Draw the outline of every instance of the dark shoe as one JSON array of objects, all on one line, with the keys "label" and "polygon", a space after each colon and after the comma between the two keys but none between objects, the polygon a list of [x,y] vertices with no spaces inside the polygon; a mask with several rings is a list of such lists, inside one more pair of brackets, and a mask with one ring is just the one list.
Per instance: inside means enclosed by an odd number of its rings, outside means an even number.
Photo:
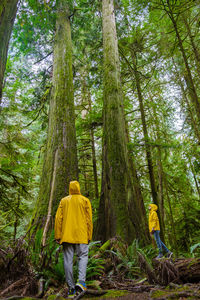
[{"label": "dark shoe", "polygon": [[161,259],[163,256],[163,254],[161,253],[155,258],[157,259]]},{"label": "dark shoe", "polygon": [[172,258],[173,252],[169,251],[167,254],[167,258],[169,258],[170,260],[171,256]]},{"label": "dark shoe", "polygon": [[70,288],[72,289],[69,289],[68,293],[68,297],[69,299],[73,299],[75,297],[76,291],[74,288]]},{"label": "dark shoe", "polygon": [[86,283],[84,281],[80,281],[80,279],[76,284],[76,289],[80,289],[82,291],[86,291],[87,289]]}]

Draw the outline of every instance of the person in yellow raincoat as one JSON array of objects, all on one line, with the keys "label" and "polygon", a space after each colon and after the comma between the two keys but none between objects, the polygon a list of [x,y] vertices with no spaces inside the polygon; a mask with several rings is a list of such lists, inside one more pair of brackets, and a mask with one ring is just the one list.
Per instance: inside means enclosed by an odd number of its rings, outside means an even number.
[{"label": "person in yellow raincoat", "polygon": [[[55,222],[55,239],[58,243],[63,245],[64,259],[64,265],[66,281],[69,287],[68,296],[69,298],[73,298],[76,292],[76,289],[86,290],[87,288],[85,283],[86,275],[86,271],[88,259],[88,244],[92,237],[93,226],[92,221],[92,210],[91,205],[89,199],[80,194],[80,186],[78,181],[71,181],[69,185],[69,196],[64,197],[60,202],[56,213]],[[73,257],[75,252],[77,253],[78,259],[79,275],[77,284],[75,286],[73,275]]]},{"label": "person in yellow raincoat", "polygon": [[166,253],[167,253],[167,257],[170,258],[171,258],[172,254],[173,254],[160,239],[160,226],[158,217],[157,212],[156,212],[158,208],[156,204],[150,204],[149,207],[149,230],[150,234],[154,235],[155,240],[158,248],[159,249],[159,253],[157,257],[156,258],[158,259],[163,257],[163,248]]}]

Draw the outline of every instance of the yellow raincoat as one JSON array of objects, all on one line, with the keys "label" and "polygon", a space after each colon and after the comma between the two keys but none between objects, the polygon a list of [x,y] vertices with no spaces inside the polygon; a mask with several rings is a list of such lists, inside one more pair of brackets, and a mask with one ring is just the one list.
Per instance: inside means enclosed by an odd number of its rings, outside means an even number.
[{"label": "yellow raincoat", "polygon": [[160,230],[160,226],[158,217],[157,212],[156,212],[158,208],[156,204],[151,204],[149,205],[151,208],[149,215],[149,230],[151,233],[153,229],[156,230]]},{"label": "yellow raincoat", "polygon": [[56,214],[55,221],[55,239],[60,240],[60,245],[64,242],[70,243],[81,244],[87,244],[92,238],[93,225],[92,222],[92,210],[91,205],[89,199],[81,195],[80,190],[80,184],[76,181],[71,181],[69,187],[69,196],[65,197],[61,200]]}]

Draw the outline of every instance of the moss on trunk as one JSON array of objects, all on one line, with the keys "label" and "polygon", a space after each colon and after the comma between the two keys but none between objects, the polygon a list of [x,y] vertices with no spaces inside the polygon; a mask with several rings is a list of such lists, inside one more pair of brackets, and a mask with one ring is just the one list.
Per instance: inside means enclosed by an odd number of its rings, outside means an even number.
[{"label": "moss on trunk", "polygon": [[120,80],[119,61],[117,40],[113,2],[112,0],[103,0],[103,35],[104,57],[104,96],[103,119],[103,155],[102,178],[102,189],[99,210],[98,229],[97,236],[104,241],[118,234],[127,241],[130,242],[137,237],[144,241],[145,232],[145,228],[141,226],[141,220],[142,218],[141,211],[138,207],[134,192],[127,148],[126,141],[125,121],[124,116],[122,90]]},{"label": "moss on trunk", "polygon": [[3,82],[6,65],[8,48],[9,43],[12,30],[14,21],[16,16],[18,0],[2,0],[0,4],[0,104],[1,102],[2,96]]},{"label": "moss on trunk", "polygon": [[[78,179],[78,167],[76,143],[75,120],[73,86],[72,61],[72,53],[71,32],[68,5],[66,0],[62,0],[57,13],[56,30],[54,50],[53,75],[53,85],[50,102],[49,119],[48,135],[46,153],[44,162],[40,188],[36,209],[36,213],[34,217],[36,223],[41,227],[41,226],[49,216],[52,222],[52,218],[55,214],[59,201],[68,193],[69,181]],[[53,222],[48,223],[53,226]]]}]

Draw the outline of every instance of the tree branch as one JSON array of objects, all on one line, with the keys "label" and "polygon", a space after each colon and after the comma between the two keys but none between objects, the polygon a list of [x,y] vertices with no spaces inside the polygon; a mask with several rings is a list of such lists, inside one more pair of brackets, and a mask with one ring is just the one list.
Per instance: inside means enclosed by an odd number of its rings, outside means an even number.
[{"label": "tree branch", "polygon": [[9,172],[4,170],[1,168],[0,167],[0,171],[1,171],[6,174],[12,177],[17,184],[22,187],[23,190],[27,193],[28,193],[24,185],[22,184],[18,181],[18,177],[15,175]]}]

